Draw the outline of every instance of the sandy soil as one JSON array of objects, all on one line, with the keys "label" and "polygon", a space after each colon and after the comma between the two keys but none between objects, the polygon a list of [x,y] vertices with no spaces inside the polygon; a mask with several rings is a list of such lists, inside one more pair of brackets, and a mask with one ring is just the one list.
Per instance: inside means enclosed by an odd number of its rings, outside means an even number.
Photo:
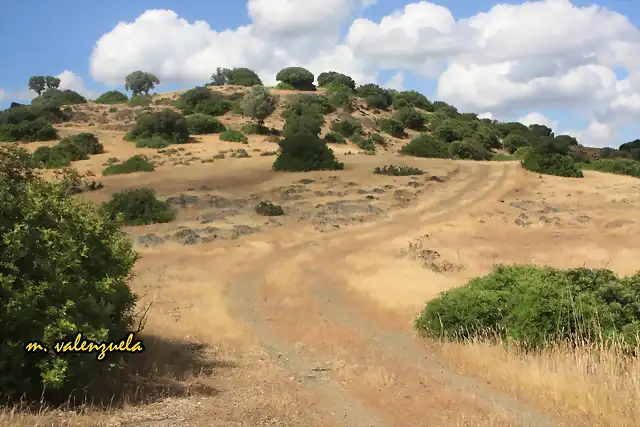
[{"label": "sandy soil", "polygon": [[[83,172],[93,171],[106,188],[82,196],[97,202],[107,200],[112,192],[139,185],[155,188],[160,199],[169,199],[179,211],[177,222],[126,229],[142,254],[132,286],[144,303],[153,302],[144,333],[148,348],[144,356],[142,377],[165,380],[151,392],[144,388],[126,406],[106,412],[67,413],[54,412],[38,419],[41,425],[73,425],[152,426],[510,426],[605,425],[602,420],[559,413],[522,393],[507,393],[501,383],[491,383],[481,373],[466,371],[431,344],[414,336],[411,322],[426,301],[442,291],[465,284],[469,278],[489,272],[495,263],[533,263],[564,267],[608,267],[622,274],[634,273],[640,253],[639,226],[632,213],[640,207],[640,180],[588,171],[582,180],[541,176],[524,171],[517,162],[474,162],[403,158],[390,151],[374,156],[359,154],[353,146],[336,149],[347,170],[338,172],[276,173],[269,170],[274,157],[257,155],[278,146],[253,135],[248,145],[220,142],[215,136],[199,137],[199,142],[167,155],[154,150],[139,150],[121,139],[123,132],[107,130],[96,131],[109,152],[73,165]],[[159,165],[156,172],[100,177],[102,166],[110,157],[124,158],[142,152],[155,157]],[[387,164],[420,166],[427,174],[416,177],[391,177],[372,174],[373,167]],[[270,218],[257,215],[253,209],[261,199],[283,205],[286,215]],[[2,413],[0,425],[32,425],[33,417]],[[245,148],[253,157],[203,160],[233,148]],[[62,130],[71,134],[86,128],[76,126]]]}]

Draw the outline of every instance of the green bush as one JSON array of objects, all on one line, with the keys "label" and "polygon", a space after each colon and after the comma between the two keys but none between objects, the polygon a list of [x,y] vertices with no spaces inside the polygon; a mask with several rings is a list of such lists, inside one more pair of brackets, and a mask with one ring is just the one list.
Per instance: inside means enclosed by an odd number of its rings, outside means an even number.
[{"label": "green bush", "polygon": [[513,154],[521,147],[525,147],[529,145],[529,141],[525,137],[520,134],[514,133],[515,134],[510,134],[503,139],[502,143],[503,147],[508,153]]},{"label": "green bush", "polygon": [[425,117],[417,111],[412,107],[403,107],[394,114],[394,118],[401,123],[406,128],[414,130],[423,130],[425,123]]},{"label": "green bush", "polygon": [[67,120],[69,117],[57,106],[38,105],[34,106],[29,106],[17,105],[5,110],[0,111],[0,141],[12,142],[25,141],[42,141],[53,140],[57,138],[57,132],[51,123],[58,123]]},{"label": "green bush", "polygon": [[561,270],[545,267],[516,265],[510,266],[499,265],[490,275],[473,279],[465,287],[453,289],[428,302],[415,323],[416,328],[425,335],[437,337],[445,336],[451,339],[470,339],[493,335],[516,342],[524,348],[535,349],[561,341],[580,342],[594,342],[613,339],[620,340],[629,348],[635,347],[640,326],[637,303],[640,299],[640,278],[639,274],[626,278],[619,278],[610,270],[593,270],[584,268]]},{"label": "green bush", "polygon": [[78,353],[57,357],[53,353],[40,355],[33,354],[25,356],[25,343],[35,341],[51,348],[57,340],[70,339],[79,330],[84,338],[101,342],[121,339],[131,330],[136,299],[128,285],[137,256],[128,238],[120,233],[119,223],[98,213],[92,203],[70,197],[67,182],[48,182],[37,175],[32,157],[23,149],[9,146],[0,148],[0,253],[2,272],[0,276],[0,335],[3,341],[0,353],[0,395],[10,399],[23,397],[64,401],[72,391],[82,389],[101,377],[112,376],[121,365],[121,355],[111,352],[105,361],[96,363],[96,355]]},{"label": "green bush", "polygon": [[47,106],[52,106],[59,107],[65,105],[83,104],[87,102],[86,98],[72,90],[61,90],[52,88],[47,90],[38,97],[32,100],[32,105],[36,106],[40,105]]},{"label": "green bush", "polygon": [[168,139],[159,135],[155,135],[149,138],[142,138],[136,140],[135,144],[137,148],[146,148],[159,149],[168,147],[172,143]]},{"label": "green bush", "polygon": [[355,81],[349,76],[333,71],[326,72],[320,73],[317,79],[319,87],[335,86],[339,85],[349,89],[354,90],[356,86]]},{"label": "green bush", "polygon": [[364,98],[369,108],[372,108],[384,110],[388,109],[392,105],[393,99],[392,94],[387,90],[382,88],[378,85],[370,83],[358,87],[356,91],[359,97]]},{"label": "green bush", "polygon": [[111,90],[104,93],[97,98],[95,102],[103,104],[107,104],[126,103],[128,99],[127,95],[119,91],[115,90]]},{"label": "green bush", "polygon": [[368,137],[372,140],[371,141],[384,147],[388,146],[387,145],[387,140],[381,135],[377,133],[373,133]]},{"label": "green bush", "polygon": [[346,144],[346,141],[344,137],[340,133],[336,132],[328,132],[325,136],[324,138],[325,142],[329,143]]},{"label": "green bush", "polygon": [[360,135],[353,135],[352,140],[356,145],[359,148],[363,150],[368,154],[375,154],[376,150],[376,146],[373,140],[368,137],[363,137]]},{"label": "green bush", "polygon": [[224,130],[220,134],[220,140],[222,141],[233,142],[248,143],[248,139],[246,135],[239,131],[231,129]]},{"label": "green bush", "polygon": [[627,151],[629,152],[635,149],[636,149],[640,148],[640,139],[635,140],[624,143],[619,146],[619,150],[622,151]]},{"label": "green bush", "polygon": [[422,175],[426,173],[418,168],[402,165],[403,166],[387,165],[380,167],[376,167],[374,171],[375,174],[387,175],[392,176],[409,176]]},{"label": "green bush", "polygon": [[335,120],[331,122],[331,130],[340,134],[346,138],[348,138],[354,135],[360,135],[364,133],[361,123],[355,119]]},{"label": "green bush", "polygon": [[311,72],[304,68],[300,67],[288,67],[279,71],[276,76],[276,80],[285,84],[291,85],[296,90],[315,90],[314,82],[315,76]]},{"label": "green bush", "polygon": [[108,217],[113,218],[121,216],[124,224],[130,226],[135,226],[170,222],[174,220],[176,216],[176,212],[167,202],[158,200],[153,189],[147,188],[133,188],[112,194],[112,199],[102,204],[101,209]]},{"label": "green bush", "polygon": [[150,162],[146,156],[140,155],[134,155],[123,162],[110,165],[105,168],[102,173],[104,176],[122,174],[141,172],[151,172],[155,170],[154,165]]},{"label": "green bush", "polygon": [[472,137],[472,139],[479,143],[487,150],[498,149],[502,147],[500,139],[495,131],[489,127],[484,125],[480,125],[475,132]]},{"label": "green bush", "polygon": [[473,160],[479,161],[484,160],[490,160],[492,157],[492,153],[481,144],[473,140],[466,140],[462,141],[455,141],[450,144],[448,148],[449,156],[454,159]]},{"label": "green bush", "polygon": [[152,101],[152,97],[148,95],[133,95],[127,102],[128,105],[134,107],[146,107],[150,105]]},{"label": "green bush", "polygon": [[104,148],[95,135],[88,133],[81,133],[62,139],[59,143],[52,147],[38,147],[33,154],[34,160],[38,166],[48,168],[60,168],[69,166],[72,161],[86,160],[92,155],[104,153]]},{"label": "green bush", "polygon": [[457,118],[460,114],[457,109],[457,108],[453,106],[442,101],[436,101],[432,103],[433,111],[444,115],[450,118]]},{"label": "green bush", "polygon": [[393,118],[383,118],[376,121],[381,131],[398,138],[401,138],[405,136],[404,125],[399,121]]},{"label": "green bush", "polygon": [[91,133],[83,132],[84,133],[75,134],[63,139],[58,143],[61,145],[68,144],[72,144],[79,148],[86,156],[101,154],[105,152],[103,144],[101,143],[95,135]]},{"label": "green bush", "polygon": [[430,112],[434,111],[432,103],[428,100],[426,96],[416,91],[402,91],[400,92],[396,92],[392,94],[393,102],[393,106],[398,110],[408,107],[418,108]]},{"label": "green bush", "polygon": [[533,150],[533,148],[529,146],[525,146],[517,149],[513,154],[514,158],[521,161]]},{"label": "green bush", "polygon": [[270,116],[276,109],[278,100],[268,89],[261,85],[254,85],[246,96],[243,101],[243,115],[254,119],[258,127],[263,127],[266,118]]},{"label": "green bush", "polygon": [[313,134],[298,133],[287,136],[279,143],[280,147],[280,152],[273,165],[273,170],[278,171],[284,171],[297,172],[319,170],[343,170],[344,164],[336,160],[333,152],[322,139]]},{"label": "green bush", "polygon": [[522,165],[525,169],[542,174],[546,174],[551,175],[567,177],[582,178],[583,174],[579,166],[570,156],[558,154],[549,154],[533,149],[527,153],[522,161]]},{"label": "green bush", "polygon": [[472,137],[475,132],[475,130],[472,125],[453,119],[447,119],[438,124],[433,131],[434,136],[443,141],[447,142],[460,141],[467,137]]},{"label": "green bush", "polygon": [[224,125],[220,121],[214,117],[206,115],[200,114],[193,114],[185,117],[187,126],[190,134],[207,134],[220,133],[226,129]]},{"label": "green bush", "polygon": [[270,202],[261,201],[255,208],[255,212],[259,215],[266,216],[284,216],[284,211],[282,207],[278,205],[274,204]]},{"label": "green bush", "polygon": [[279,82],[275,87],[275,89],[280,90],[296,90],[296,87],[288,83],[284,82]]},{"label": "green bush", "polygon": [[114,113],[118,111],[118,110],[115,106],[111,106],[108,111],[110,113]]},{"label": "green bush", "polygon": [[433,158],[448,158],[449,156],[447,144],[437,139],[433,136],[429,134],[421,134],[413,139],[399,150],[401,154],[418,157]]},{"label": "green bush", "polygon": [[609,159],[601,159],[588,165],[582,167],[602,172],[622,175],[626,175],[638,178],[640,178],[640,162],[626,158],[613,158]]},{"label": "green bush", "polygon": [[331,106],[334,110],[341,108],[348,112],[354,111],[354,97],[348,93],[344,92],[334,92],[329,92],[328,101]]},{"label": "green bush", "polygon": [[148,139],[154,136],[160,136],[174,143],[179,144],[188,142],[190,138],[189,130],[184,116],[176,112],[169,109],[165,109],[158,112],[155,112],[142,114],[136,118],[136,124],[134,128],[125,135],[125,140],[134,142],[140,139]]},{"label": "green bush", "polygon": [[324,117],[316,115],[312,110],[307,113],[299,116],[298,115],[287,118],[283,130],[282,135],[285,137],[301,134],[319,135],[321,131],[321,127],[324,121]]},{"label": "green bush", "polygon": [[263,85],[258,75],[253,70],[246,68],[239,68],[227,69],[218,67],[216,71],[211,78],[213,86],[230,85],[235,85],[251,87],[257,85]]},{"label": "green bush", "polygon": [[213,91],[206,87],[196,87],[183,93],[176,102],[176,106],[186,115],[197,113],[215,116],[220,116],[231,110],[232,106],[232,102],[228,100],[220,94]]}]

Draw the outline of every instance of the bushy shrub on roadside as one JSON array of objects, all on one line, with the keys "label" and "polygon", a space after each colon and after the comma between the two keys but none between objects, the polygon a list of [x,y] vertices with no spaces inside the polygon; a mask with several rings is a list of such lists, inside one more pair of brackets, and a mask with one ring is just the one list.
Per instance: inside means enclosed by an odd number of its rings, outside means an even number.
[{"label": "bushy shrub on roadside", "polygon": [[70,339],[79,330],[85,337],[99,342],[122,339],[133,326],[132,318],[136,299],[128,284],[137,257],[128,238],[121,234],[118,222],[97,212],[93,204],[71,197],[67,183],[47,181],[38,176],[33,159],[24,149],[9,146],[0,148],[0,230],[2,269],[0,276],[0,335],[3,341],[0,356],[0,395],[11,398],[48,399],[58,402],[64,401],[72,390],[79,390],[101,377],[112,375],[120,366],[121,355],[110,353],[104,362],[96,362],[96,354],[68,354],[57,358],[52,351],[46,354],[25,354],[25,343],[36,341],[50,348],[57,340]]},{"label": "bushy shrub on roadside", "polygon": [[248,139],[246,135],[239,131],[231,129],[227,129],[220,133],[220,140],[222,141],[233,142],[248,143]]},{"label": "bushy shrub on roadside", "polygon": [[280,147],[280,152],[273,165],[273,170],[278,171],[300,172],[304,171],[325,170],[340,170],[344,169],[344,164],[338,161],[335,157],[333,152],[321,138],[316,135],[307,133],[299,133],[287,136],[279,143]]},{"label": "bushy shrub on roadside", "polygon": [[329,132],[325,135],[324,139],[327,143],[346,144],[346,141],[344,137],[340,133],[336,132]]},{"label": "bushy shrub on roadside", "polygon": [[124,140],[135,142],[140,139],[148,139],[157,136],[163,137],[172,143],[179,144],[188,142],[190,138],[189,130],[185,119],[183,115],[169,109],[166,109],[156,112],[142,114],[137,117],[135,127],[125,135]]},{"label": "bushy shrub on roadside", "polygon": [[207,134],[220,133],[226,129],[224,125],[217,119],[215,117],[197,113],[185,117],[187,126],[190,134]]},{"label": "bushy shrub on roadside", "polygon": [[503,147],[508,153],[513,154],[521,147],[525,147],[529,145],[529,141],[523,136],[521,134],[513,133],[506,136],[502,142]]},{"label": "bushy shrub on roadside", "polygon": [[516,342],[524,348],[539,348],[564,340],[574,342],[596,342],[604,340],[619,340],[630,349],[636,346],[640,323],[637,303],[640,299],[640,274],[621,279],[609,270],[595,270],[583,268],[560,270],[547,267],[516,265],[509,266],[501,265],[488,275],[472,279],[467,286],[450,290],[428,302],[415,323],[416,328],[425,335],[455,339],[480,338],[493,335]]},{"label": "bushy shrub on roadside", "polygon": [[588,165],[582,167],[592,170],[608,173],[631,176],[633,177],[640,178],[640,162],[626,158],[609,158],[605,159],[601,159]]},{"label": "bushy shrub on roadside", "polygon": [[92,155],[104,153],[104,148],[95,135],[88,133],[81,133],[62,139],[59,143],[54,146],[50,147],[45,146],[37,148],[33,154],[34,160],[38,166],[48,168],[60,168],[69,166],[72,161],[86,160]]},{"label": "bushy shrub on roadside", "polygon": [[140,155],[135,155],[121,163],[117,163],[107,166],[102,173],[104,176],[142,172],[151,172],[155,170],[154,165],[150,162],[146,156]]},{"label": "bushy shrub on roadside", "polygon": [[418,157],[433,158],[448,158],[449,156],[447,144],[437,139],[433,136],[429,134],[421,134],[413,139],[399,150],[401,154]]},{"label": "bushy shrub on roadside", "polygon": [[176,216],[176,212],[167,202],[158,200],[153,189],[147,188],[133,188],[112,194],[112,199],[102,204],[101,209],[108,217],[113,218],[121,216],[124,224],[130,226],[136,226],[157,223],[165,223],[173,221]]},{"label": "bushy shrub on roadside", "polygon": [[231,110],[232,106],[232,102],[227,99],[219,93],[213,91],[206,87],[195,87],[182,94],[176,102],[176,107],[180,109],[184,115],[188,115],[196,113],[204,114],[214,116],[220,116]]},{"label": "bushy shrub on roadside", "polygon": [[386,165],[382,167],[377,167],[374,169],[374,173],[377,174],[392,176],[409,176],[422,175],[426,173],[418,168],[404,165],[399,166],[391,165]]},{"label": "bushy shrub on roadside", "polygon": [[522,165],[525,169],[538,173],[565,177],[582,178],[583,174],[578,164],[570,156],[554,153],[550,154],[532,148],[524,157],[522,161]]},{"label": "bushy shrub on roadside", "polygon": [[361,123],[355,119],[338,120],[331,121],[331,130],[340,134],[344,137],[348,138],[354,135],[360,135],[363,133],[363,129]]},{"label": "bushy shrub on roadside", "polygon": [[471,160],[481,161],[482,160],[490,160],[493,154],[481,144],[473,140],[465,140],[463,141],[455,141],[450,144],[448,148],[449,156],[454,159]]},{"label": "bushy shrub on roadside", "polygon": [[369,109],[375,109],[386,110],[392,105],[393,99],[391,92],[373,83],[363,85],[359,86],[356,90],[358,96],[364,99]]},{"label": "bushy shrub on roadside", "polygon": [[98,97],[95,101],[97,103],[106,104],[127,103],[128,99],[127,95],[119,91],[115,90],[111,90],[104,93]]}]

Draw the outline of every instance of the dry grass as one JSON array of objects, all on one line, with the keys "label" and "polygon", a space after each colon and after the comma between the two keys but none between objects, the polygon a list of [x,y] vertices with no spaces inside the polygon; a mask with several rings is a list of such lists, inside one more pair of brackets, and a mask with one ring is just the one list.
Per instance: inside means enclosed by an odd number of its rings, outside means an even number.
[{"label": "dry grass", "polygon": [[557,345],[536,353],[525,353],[514,345],[504,344],[491,340],[470,340],[463,343],[449,341],[433,343],[442,357],[471,373],[488,381],[494,386],[532,401],[548,411],[561,413],[568,418],[576,417],[589,425],[628,427],[640,425],[640,378],[637,374],[640,370],[640,359],[623,354],[616,346],[608,347],[583,345],[576,347]]}]

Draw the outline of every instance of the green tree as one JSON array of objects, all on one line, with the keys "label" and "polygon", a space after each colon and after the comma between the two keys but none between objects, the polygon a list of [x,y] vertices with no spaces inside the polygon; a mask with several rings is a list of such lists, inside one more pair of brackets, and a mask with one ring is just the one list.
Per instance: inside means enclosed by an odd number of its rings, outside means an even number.
[{"label": "green tree", "polygon": [[106,104],[127,103],[128,99],[127,95],[119,91],[115,90],[111,90],[106,92],[99,96],[96,100],[97,103]]},{"label": "green tree", "polygon": [[275,111],[277,104],[277,100],[275,96],[271,94],[267,88],[261,85],[257,85],[252,87],[248,95],[243,100],[243,115],[254,119],[256,123],[259,127],[263,127],[265,119]]},{"label": "green tree", "polygon": [[344,74],[333,71],[326,72],[320,73],[317,79],[319,87],[326,87],[330,85],[343,86],[352,90],[354,90],[356,86],[355,81],[351,77]]},{"label": "green tree", "polygon": [[314,90],[315,88],[313,84],[315,77],[309,70],[301,67],[288,67],[279,71],[276,76],[276,80],[285,84],[288,84],[292,86],[297,90]]},{"label": "green tree", "polygon": [[72,389],[80,389],[121,366],[118,353],[109,354],[107,363],[96,363],[94,354],[76,354],[60,357],[50,354],[25,356],[25,342],[36,341],[51,347],[57,340],[68,339],[79,330],[85,338],[97,341],[120,340],[133,327],[133,311],[136,300],[128,285],[137,256],[128,238],[120,232],[120,222],[100,214],[93,204],[70,197],[68,182],[48,182],[38,175],[33,159],[22,147],[0,147],[0,239],[0,258],[2,262],[0,269],[0,334],[3,340],[0,356],[0,395],[18,398],[23,394],[37,398],[41,396],[65,398]]},{"label": "green tree", "polygon": [[308,133],[299,133],[286,136],[280,143],[280,152],[273,165],[273,170],[278,171],[300,172],[318,170],[342,170],[345,165],[336,159],[333,152],[322,139],[315,135]]},{"label": "green tree", "polygon": [[151,73],[138,70],[131,73],[126,76],[125,81],[125,90],[131,90],[134,97],[135,96],[143,94],[148,95],[150,90],[152,90],[155,86],[155,85],[160,83],[159,79],[155,75]]},{"label": "green tree", "polygon": [[433,158],[448,158],[449,156],[447,144],[440,140],[429,134],[421,134],[413,139],[399,150],[401,154],[418,157]]},{"label": "green tree", "polygon": [[394,114],[394,118],[403,124],[405,128],[416,130],[422,130],[425,124],[425,117],[412,107],[408,106],[400,109]]},{"label": "green tree", "polygon": [[29,89],[35,91],[39,96],[47,89],[57,89],[61,83],[59,78],[51,76],[33,76],[29,78],[28,85]]}]

